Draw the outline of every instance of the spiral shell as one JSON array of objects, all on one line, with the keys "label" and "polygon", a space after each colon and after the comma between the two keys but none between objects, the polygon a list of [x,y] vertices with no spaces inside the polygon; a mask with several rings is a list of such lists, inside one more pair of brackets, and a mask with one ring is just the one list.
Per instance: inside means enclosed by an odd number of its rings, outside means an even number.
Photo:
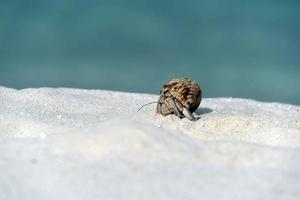
[{"label": "spiral shell", "polygon": [[202,93],[199,85],[194,81],[187,78],[177,78],[172,80],[168,83],[163,86],[160,92],[160,97],[157,106],[156,112],[165,116],[170,114],[174,114],[181,118],[186,117],[191,120],[195,120],[192,114],[199,106],[201,102],[202,97]]}]

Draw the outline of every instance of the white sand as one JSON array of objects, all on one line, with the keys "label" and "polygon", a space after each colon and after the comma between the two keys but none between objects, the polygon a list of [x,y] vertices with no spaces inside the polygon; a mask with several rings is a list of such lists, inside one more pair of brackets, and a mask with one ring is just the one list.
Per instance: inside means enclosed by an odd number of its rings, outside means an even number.
[{"label": "white sand", "polygon": [[154,114],[155,104],[146,107],[137,113],[137,109],[145,103],[157,100],[159,96],[144,94],[136,94],[96,90],[62,89],[53,89],[49,88],[17,90],[0,87],[0,200],[23,199],[131,199],[274,199],[300,199],[300,107],[284,104],[259,102],[251,100],[226,98],[204,99],[198,112],[201,118],[195,122],[177,118],[173,116],[163,117]]}]

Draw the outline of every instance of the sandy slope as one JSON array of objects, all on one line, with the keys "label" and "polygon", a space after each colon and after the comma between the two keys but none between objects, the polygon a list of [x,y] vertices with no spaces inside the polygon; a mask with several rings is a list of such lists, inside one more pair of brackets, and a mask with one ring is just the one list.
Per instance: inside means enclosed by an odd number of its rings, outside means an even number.
[{"label": "sandy slope", "polygon": [[0,168],[1,172],[0,189],[0,199],[114,199],[240,199],[300,199],[300,107],[274,103],[263,103],[250,100],[226,98],[204,99],[197,113],[201,119],[195,122],[170,116],[162,117],[154,114],[155,105],[150,105],[137,113],[137,109],[145,103],[157,100],[158,96],[145,94],[134,94],[99,90],[55,89],[48,88],[17,90],[0,87]]}]

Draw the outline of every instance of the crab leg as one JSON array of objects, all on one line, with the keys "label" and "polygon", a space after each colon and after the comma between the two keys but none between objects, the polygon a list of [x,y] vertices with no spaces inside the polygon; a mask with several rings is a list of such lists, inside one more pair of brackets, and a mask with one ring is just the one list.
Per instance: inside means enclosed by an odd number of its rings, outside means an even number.
[{"label": "crab leg", "polygon": [[177,105],[179,104],[176,99],[172,98],[171,100],[172,104],[173,105],[171,105],[174,110],[175,113],[174,114],[179,117],[182,118],[183,116],[180,110],[181,110],[179,106]]},{"label": "crab leg", "polygon": [[197,120],[195,118],[189,110],[185,108],[183,108],[183,113],[186,118],[192,121],[193,121]]}]

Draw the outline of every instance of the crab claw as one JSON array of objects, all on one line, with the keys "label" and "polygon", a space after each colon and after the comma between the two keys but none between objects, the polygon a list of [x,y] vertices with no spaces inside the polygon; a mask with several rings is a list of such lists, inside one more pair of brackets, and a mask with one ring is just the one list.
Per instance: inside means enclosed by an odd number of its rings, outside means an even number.
[{"label": "crab claw", "polygon": [[183,108],[183,113],[186,118],[192,121],[193,121],[197,120],[195,118],[189,110],[185,108]]}]

